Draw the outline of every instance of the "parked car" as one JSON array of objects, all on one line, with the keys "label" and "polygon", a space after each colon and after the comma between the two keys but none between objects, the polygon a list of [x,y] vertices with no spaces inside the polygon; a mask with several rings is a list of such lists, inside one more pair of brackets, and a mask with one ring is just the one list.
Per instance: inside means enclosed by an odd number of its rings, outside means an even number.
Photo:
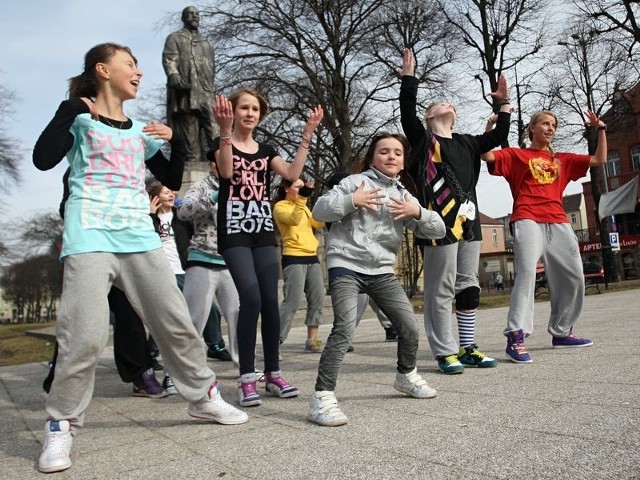
[{"label": "parked car", "polygon": [[589,283],[593,279],[604,278],[604,271],[603,267],[599,264],[594,262],[583,262],[583,274],[584,272],[586,282]]}]

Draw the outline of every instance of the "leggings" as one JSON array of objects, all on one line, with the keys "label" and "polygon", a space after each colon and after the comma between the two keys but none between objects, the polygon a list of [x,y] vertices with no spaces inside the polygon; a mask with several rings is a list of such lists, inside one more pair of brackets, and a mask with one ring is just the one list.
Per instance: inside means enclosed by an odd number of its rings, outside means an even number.
[{"label": "leggings", "polygon": [[278,298],[278,268],[276,246],[270,245],[261,247],[234,247],[226,249],[222,254],[236,287],[240,301],[237,330],[240,375],[251,373],[255,372],[255,356],[258,316],[261,316],[261,333],[262,337],[265,367],[265,372],[279,371],[279,342],[280,322]]}]

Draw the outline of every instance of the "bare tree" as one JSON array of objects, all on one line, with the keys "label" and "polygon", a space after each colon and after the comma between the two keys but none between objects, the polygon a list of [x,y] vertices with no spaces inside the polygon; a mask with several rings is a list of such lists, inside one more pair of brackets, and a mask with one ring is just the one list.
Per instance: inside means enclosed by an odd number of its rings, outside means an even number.
[{"label": "bare tree", "polygon": [[57,258],[53,258],[49,255],[38,255],[19,262],[6,269],[0,279],[0,284],[4,291],[4,297],[14,304],[16,311],[15,320],[22,322],[34,322],[49,321],[55,318],[55,303],[61,294],[61,279],[62,265]]},{"label": "bare tree", "polygon": [[6,122],[10,119],[13,113],[13,104],[16,99],[15,94],[4,86],[0,84],[0,187],[4,190],[11,190],[21,179],[19,167],[19,162],[22,155],[19,143],[14,138],[9,135]]},{"label": "bare tree", "polygon": [[63,222],[58,213],[53,211],[42,211],[25,220],[19,224],[16,231],[20,232],[17,238],[17,243],[13,248],[16,257],[20,257],[19,251],[24,255],[33,256],[44,254],[57,259],[59,255],[62,242]]},{"label": "bare tree", "polygon": [[[394,124],[392,99],[397,99],[397,79],[394,73],[405,45],[418,45],[426,51],[429,45],[442,45],[442,29],[427,27],[438,18],[439,13],[431,2],[389,2],[382,0],[348,0],[344,1],[306,0],[247,0],[240,2],[220,2],[201,11],[202,19],[208,19],[213,45],[225,45],[218,49],[218,90],[227,91],[243,86],[257,87],[270,101],[272,112],[257,132],[292,157],[299,142],[301,127],[310,106],[319,103],[325,107],[325,120],[312,145],[310,156],[313,162],[307,172],[320,186],[335,170],[348,170],[361,155],[371,135]],[[439,67],[449,61],[434,48],[428,77],[434,78]],[[416,7],[412,17],[407,6],[395,3],[411,4]]]},{"label": "bare tree", "polygon": [[640,43],[640,3],[636,0],[574,0],[574,3],[581,13],[585,21],[589,22],[589,28],[597,33],[606,35],[613,41],[624,47],[629,58],[637,55],[637,50]]},{"label": "bare tree", "polygon": [[[440,4],[448,20],[465,45],[473,54],[467,55],[466,67],[460,70],[462,75],[471,74],[479,84],[482,96],[496,113],[499,109],[499,104],[488,97],[488,93],[496,89],[499,76],[505,73],[512,83],[519,67],[521,78],[529,77],[525,83],[520,83],[517,92],[520,96],[533,93],[530,82],[534,72],[539,71],[540,67],[535,64],[541,61],[538,54],[543,47],[543,41],[548,30],[547,0],[449,0]],[[524,109],[525,104],[519,96],[513,103],[519,106],[519,115]],[[522,138],[522,132],[518,131],[518,138]]]},{"label": "bare tree", "polygon": [[[625,51],[620,45],[607,40],[581,21],[577,21],[565,31],[559,44],[563,48],[557,61],[555,71],[550,79],[552,95],[557,103],[571,114],[563,121],[564,126],[569,126],[574,134],[579,134],[580,138],[585,138],[584,127],[586,119],[585,108],[589,108],[600,115],[609,108],[615,92],[628,88],[637,80],[633,66],[625,58]],[[595,149],[593,135],[589,149],[592,154]]]},{"label": "bare tree", "polygon": [[[599,34],[582,21],[579,21],[567,30],[565,37],[567,41],[558,42],[564,47],[564,54],[560,59],[555,91],[558,99],[578,121],[573,124],[587,141],[589,154],[593,154],[597,146],[597,133],[595,128],[585,128],[585,119],[584,109],[589,108],[600,116],[610,105],[616,93],[624,90],[637,80],[637,75],[630,76],[632,69],[630,63],[625,61],[626,52],[621,45],[606,38],[601,38]],[[599,227],[601,243],[603,247],[603,265],[607,274],[607,280],[619,280],[619,275],[609,243],[608,233],[609,227],[606,218],[599,218],[598,211],[601,193],[599,177],[604,174],[604,167],[591,167],[590,171],[591,187],[595,208],[596,223]],[[602,183],[606,187],[606,176]],[[573,125],[568,120],[567,125]]]}]

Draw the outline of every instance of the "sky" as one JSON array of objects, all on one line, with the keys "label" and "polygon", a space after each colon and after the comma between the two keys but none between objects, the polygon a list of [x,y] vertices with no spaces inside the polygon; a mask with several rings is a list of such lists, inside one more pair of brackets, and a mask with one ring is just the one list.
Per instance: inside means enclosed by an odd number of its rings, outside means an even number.
[{"label": "sky", "polygon": [[[160,61],[166,36],[181,26],[180,11],[190,3],[183,4],[174,0],[114,0],[98,2],[93,0],[3,0],[0,4],[0,83],[18,96],[13,105],[14,115],[12,119],[3,119],[10,135],[21,143],[23,155],[20,164],[24,182],[4,195],[4,218],[27,217],[43,209],[57,209],[62,195],[62,176],[67,166],[66,159],[50,171],[42,172],[34,167],[31,158],[33,146],[39,135],[53,116],[60,102],[65,99],[68,88],[68,78],[82,73],[84,54],[96,44],[111,41],[129,46],[138,60],[143,76],[138,95],[143,95],[149,89],[164,85],[166,78]],[[125,102],[125,111],[130,112],[136,101]],[[167,25],[165,20],[175,12],[175,22]]]},{"label": "sky", "polygon": [[[135,55],[144,74],[138,96],[163,86],[166,80],[161,61],[162,50],[166,36],[181,26],[180,11],[190,3],[180,3],[173,0],[114,0],[99,2],[92,0],[3,0],[0,5],[0,83],[18,96],[13,106],[15,113],[12,119],[3,119],[10,135],[19,141],[22,147],[21,171],[24,179],[23,183],[5,194],[5,218],[26,218],[42,210],[57,209],[62,195],[62,175],[67,165],[66,160],[48,172],[38,171],[32,164],[31,154],[34,143],[55,112],[59,104],[66,96],[69,78],[82,72],[84,54],[93,46],[101,42],[112,41],[129,46]],[[505,180],[488,175],[484,167],[477,189],[481,212],[495,218],[511,213],[512,198]],[[581,185],[573,183],[565,193],[575,193],[582,190]],[[125,111],[130,112],[135,106],[135,100],[125,103]]]}]

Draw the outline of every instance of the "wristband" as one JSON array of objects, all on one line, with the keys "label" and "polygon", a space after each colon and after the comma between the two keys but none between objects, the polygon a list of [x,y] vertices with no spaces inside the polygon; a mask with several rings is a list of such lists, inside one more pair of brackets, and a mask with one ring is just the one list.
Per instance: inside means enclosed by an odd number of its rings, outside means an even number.
[{"label": "wristband", "polygon": [[607,129],[607,125],[606,124],[603,126],[599,126],[596,128],[600,131],[605,131],[606,133]]}]

